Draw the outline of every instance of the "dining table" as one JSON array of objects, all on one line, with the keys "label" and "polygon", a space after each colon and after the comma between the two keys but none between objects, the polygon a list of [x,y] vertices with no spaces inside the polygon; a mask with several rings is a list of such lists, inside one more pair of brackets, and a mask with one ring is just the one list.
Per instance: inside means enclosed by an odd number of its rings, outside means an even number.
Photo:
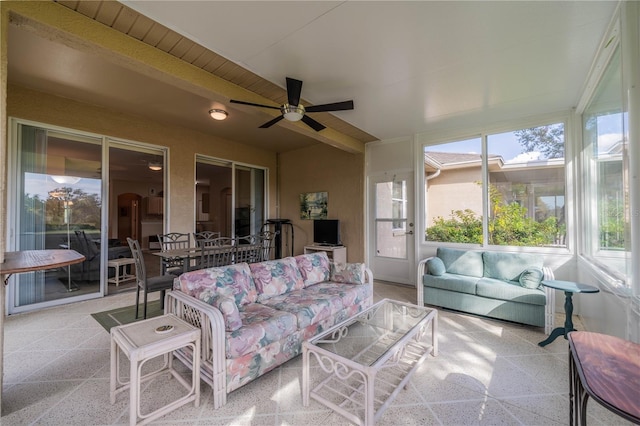
[{"label": "dining table", "polygon": [[169,261],[172,263],[181,263],[182,267],[182,273],[190,271],[191,260],[198,258],[201,254],[201,248],[197,247],[189,247],[187,248],[171,249],[154,252],[150,254],[160,257],[160,269],[162,275],[166,274],[166,266]]}]

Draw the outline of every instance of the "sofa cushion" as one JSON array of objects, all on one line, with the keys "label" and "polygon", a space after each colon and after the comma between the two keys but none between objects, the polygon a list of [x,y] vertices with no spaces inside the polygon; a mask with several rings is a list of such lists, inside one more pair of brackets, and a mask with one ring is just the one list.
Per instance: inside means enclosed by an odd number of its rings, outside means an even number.
[{"label": "sofa cushion", "polygon": [[522,288],[517,281],[511,282],[507,282],[491,278],[481,278],[476,285],[476,294],[479,296],[493,299],[537,305],[546,305],[546,296],[543,290],[535,289]]},{"label": "sofa cushion", "polygon": [[326,251],[321,251],[308,254],[299,255],[295,257],[296,262],[303,279],[305,287],[311,285],[321,282],[328,281],[330,276],[330,263]]},{"label": "sofa cushion", "polygon": [[256,351],[265,346],[283,339],[292,334],[297,332],[296,316],[283,311],[278,311],[268,306],[257,303],[243,305],[239,310],[243,326],[238,329],[226,333],[226,357],[231,358],[238,357]]},{"label": "sofa cushion", "polygon": [[428,259],[426,263],[427,271],[430,275],[439,276],[443,275],[447,271],[443,261],[438,257],[433,257]]},{"label": "sofa cushion", "polygon": [[484,270],[483,259],[482,252],[471,251],[446,248],[437,248],[437,255],[443,262],[448,273],[456,274],[475,277],[482,277]]},{"label": "sofa cushion", "polygon": [[293,291],[285,294],[274,296],[263,301],[261,303],[274,309],[290,313],[296,317],[298,328],[302,329],[317,322],[328,318],[334,315],[343,308],[341,299],[338,295],[332,294],[321,294],[317,292],[310,292],[306,289]]},{"label": "sofa cushion", "polygon": [[371,287],[368,286],[343,284],[332,282],[323,282],[305,288],[304,291],[311,294],[336,296],[340,298],[343,307],[358,305],[362,305],[365,300],[371,296],[372,296]]},{"label": "sofa cushion", "polygon": [[428,287],[437,288],[454,292],[465,293],[475,295],[476,293],[476,283],[481,279],[478,277],[469,277],[469,276],[446,273],[441,276],[434,276],[426,274],[423,277],[423,284]]},{"label": "sofa cushion", "polygon": [[543,257],[538,255],[525,253],[515,253],[493,252],[488,251],[483,253],[484,265],[484,277],[493,278],[505,281],[518,281],[520,276],[527,268],[532,267],[543,268]]},{"label": "sofa cushion", "polygon": [[519,278],[519,282],[521,286],[526,288],[533,289],[539,288],[541,286],[541,282],[544,276],[542,269],[535,267],[531,267],[522,272]]},{"label": "sofa cushion", "polygon": [[330,280],[334,282],[340,283],[361,284],[365,284],[365,265],[362,263],[331,263],[331,273]]},{"label": "sofa cushion", "polygon": [[304,282],[297,266],[296,260],[292,257],[281,259],[249,264],[258,294],[258,303],[275,296],[304,288]]},{"label": "sofa cushion", "polygon": [[257,298],[256,288],[248,264],[244,263],[232,265],[196,270],[188,272],[182,274],[174,280],[174,288],[201,300],[210,299],[212,301],[214,296],[221,295],[232,297],[237,305],[241,306],[246,304],[255,302]]}]

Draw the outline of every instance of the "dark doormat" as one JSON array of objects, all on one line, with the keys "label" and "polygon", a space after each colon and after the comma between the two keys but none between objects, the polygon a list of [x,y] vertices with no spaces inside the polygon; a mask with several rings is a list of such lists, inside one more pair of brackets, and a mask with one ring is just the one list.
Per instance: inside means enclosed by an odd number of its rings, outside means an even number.
[{"label": "dark doormat", "polygon": [[[111,327],[130,323],[142,320],[143,318],[143,307],[142,303],[139,307],[139,316],[137,320],[135,317],[135,305],[115,309],[91,314],[94,319],[108,332],[110,332]],[[160,307],[160,301],[157,300],[147,303],[147,319],[158,316],[163,314],[163,311]]]}]

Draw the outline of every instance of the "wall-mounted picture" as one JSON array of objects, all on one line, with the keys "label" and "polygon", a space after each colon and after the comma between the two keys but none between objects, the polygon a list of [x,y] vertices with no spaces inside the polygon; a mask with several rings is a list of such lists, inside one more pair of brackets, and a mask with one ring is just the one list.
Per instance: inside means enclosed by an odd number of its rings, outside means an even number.
[{"label": "wall-mounted picture", "polygon": [[300,218],[305,220],[322,219],[326,219],[328,210],[327,204],[328,204],[328,192],[314,192],[312,193],[304,193],[300,194]]}]

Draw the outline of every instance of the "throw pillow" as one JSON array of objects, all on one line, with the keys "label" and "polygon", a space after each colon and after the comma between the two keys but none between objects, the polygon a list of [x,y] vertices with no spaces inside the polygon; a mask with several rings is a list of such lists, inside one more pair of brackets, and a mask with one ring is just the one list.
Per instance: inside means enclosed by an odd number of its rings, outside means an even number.
[{"label": "throw pillow", "polygon": [[431,257],[427,262],[427,270],[430,275],[437,276],[441,276],[446,272],[446,268],[443,261],[438,257]]},{"label": "throw pillow", "polygon": [[331,281],[340,283],[363,284],[365,283],[365,265],[362,263],[331,263]]},{"label": "throw pillow", "polygon": [[242,322],[239,310],[233,298],[224,296],[218,296],[212,300],[211,305],[220,310],[224,318],[225,326],[226,331],[234,331],[242,327]]},{"label": "throw pillow", "polygon": [[303,278],[305,287],[322,282],[328,281],[330,277],[330,262],[325,251],[299,255],[295,257],[296,262]]},{"label": "throw pillow", "polygon": [[537,289],[541,284],[544,274],[541,268],[532,267],[534,268],[529,268],[522,272],[519,278],[519,282],[521,286],[526,288],[533,289]]}]

